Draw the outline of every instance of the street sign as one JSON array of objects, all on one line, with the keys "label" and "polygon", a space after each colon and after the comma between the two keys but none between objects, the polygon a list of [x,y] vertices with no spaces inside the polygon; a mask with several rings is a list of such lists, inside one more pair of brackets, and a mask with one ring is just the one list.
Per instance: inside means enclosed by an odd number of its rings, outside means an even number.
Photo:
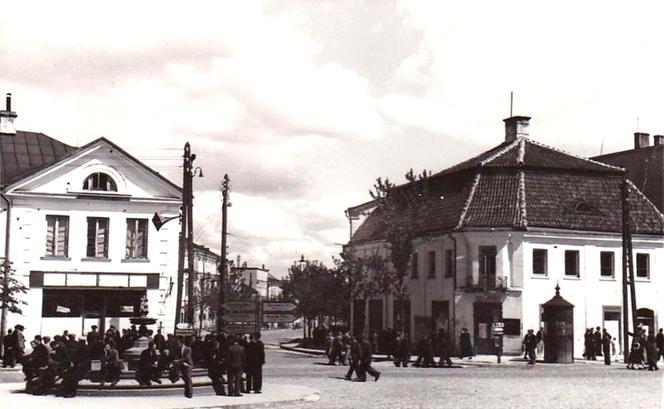
[{"label": "street sign", "polygon": [[231,312],[227,313],[224,313],[222,319],[226,322],[253,322],[257,321],[257,315],[253,312]]},{"label": "street sign", "polygon": [[223,304],[223,309],[227,311],[239,312],[244,311],[256,311],[256,302],[247,301],[249,302],[241,301],[231,301]]},{"label": "street sign", "polygon": [[502,328],[504,327],[504,323],[502,322],[494,322],[492,325],[493,328]]},{"label": "street sign", "polygon": [[190,323],[183,322],[176,324],[176,329],[193,329],[193,325]]},{"label": "street sign", "polygon": [[264,322],[283,323],[290,323],[295,321],[298,318],[292,314],[267,313],[264,313],[262,317]]},{"label": "street sign", "polygon": [[254,324],[225,324],[223,328],[224,331],[231,334],[243,334],[252,333],[257,331],[257,326]]},{"label": "street sign", "polygon": [[296,309],[296,305],[289,302],[263,302],[262,307],[264,313],[275,312],[290,312]]},{"label": "street sign", "polygon": [[176,328],[175,331],[175,335],[176,337],[180,336],[184,337],[191,336],[195,335],[194,329],[186,328],[184,329],[180,328]]}]

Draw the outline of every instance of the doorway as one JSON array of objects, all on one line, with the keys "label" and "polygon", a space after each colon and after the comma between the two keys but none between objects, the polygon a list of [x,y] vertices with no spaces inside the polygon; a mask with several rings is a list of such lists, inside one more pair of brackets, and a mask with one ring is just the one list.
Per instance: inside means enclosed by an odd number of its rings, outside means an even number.
[{"label": "doorway", "polygon": [[475,352],[478,354],[494,354],[495,352],[492,339],[492,325],[493,323],[502,321],[502,305],[499,303],[474,303],[474,330]]},{"label": "doorway", "polygon": [[621,307],[603,306],[603,326],[611,336],[617,340],[616,345],[617,353],[622,353],[622,335],[621,312]]}]

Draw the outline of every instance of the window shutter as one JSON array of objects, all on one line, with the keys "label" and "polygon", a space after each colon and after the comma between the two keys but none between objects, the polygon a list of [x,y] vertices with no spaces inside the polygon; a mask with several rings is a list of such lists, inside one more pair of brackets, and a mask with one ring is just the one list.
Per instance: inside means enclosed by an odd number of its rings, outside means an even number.
[{"label": "window shutter", "polygon": [[45,255],[54,255],[54,244],[55,236],[54,238],[55,226],[55,218],[51,216],[47,216],[47,221],[46,244],[46,250]]},{"label": "window shutter", "polygon": [[96,229],[96,219],[92,218],[88,218],[87,246],[86,255],[88,257],[95,257]]},{"label": "window shutter", "polygon": [[65,257],[68,255],[68,251],[67,247],[68,243],[68,217],[58,217],[57,220],[58,224],[57,229],[56,252],[57,256]]}]

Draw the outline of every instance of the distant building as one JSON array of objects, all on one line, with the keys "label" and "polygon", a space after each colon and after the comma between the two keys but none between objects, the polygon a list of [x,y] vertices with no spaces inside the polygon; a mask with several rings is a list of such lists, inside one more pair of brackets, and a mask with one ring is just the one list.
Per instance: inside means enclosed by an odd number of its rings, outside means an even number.
[{"label": "distant building", "polygon": [[99,138],[81,147],[73,147],[41,133],[16,130],[14,126],[16,115],[11,108],[11,100],[8,95],[6,109],[0,112],[0,182],[1,186],[0,247],[3,257],[9,257],[17,279],[28,287],[22,315],[9,314],[8,325],[24,324],[28,340],[40,333],[46,335],[60,334],[64,330],[80,335],[87,333],[93,324],[103,330],[111,325],[129,327],[129,317],[138,316],[141,297],[146,297],[150,317],[156,318],[165,331],[172,332],[174,327],[178,250],[178,224],[170,222],[157,231],[150,220],[156,211],[166,217],[177,216],[181,200],[180,188],[107,139]]},{"label": "distant building", "polygon": [[248,266],[246,262],[240,264],[239,257],[236,266],[231,267],[231,274],[237,277],[239,283],[251,289],[262,299],[268,298],[268,283],[269,269],[266,269],[264,264],[260,267],[254,267]]},{"label": "distant building", "polygon": [[[194,306],[194,328],[201,333],[207,333],[216,330],[216,300],[218,296],[219,276],[219,264],[220,256],[203,245],[194,244],[194,265],[195,273],[194,290],[197,297]],[[186,322],[185,317],[189,296],[187,289],[188,274],[185,273],[184,279],[183,298],[181,313],[181,322]]]},{"label": "distant building", "polygon": [[598,161],[623,168],[627,170],[627,176],[661,212],[664,212],[664,135],[653,135],[654,144],[650,146],[650,135],[646,133],[634,133],[634,149],[602,155],[592,158]]},{"label": "distant building", "polygon": [[[583,354],[585,328],[601,326],[622,342],[621,185],[624,173],[621,168],[572,155],[529,138],[529,117],[512,117],[505,120],[505,140],[496,147],[431,176],[429,211],[423,219],[416,222],[420,237],[416,239],[408,274],[408,299],[399,304],[391,294],[377,297],[369,302],[367,313],[371,332],[395,326],[397,309],[404,311],[407,318],[406,328],[413,342],[437,328],[446,328],[455,344],[463,327],[468,328],[477,354],[494,354],[491,332],[493,323],[503,322],[505,352],[515,354],[521,352],[521,340],[528,329],[538,330],[542,325],[541,306],[553,297],[556,284],[560,284],[562,296],[574,305],[574,326],[565,330],[574,332],[575,356]],[[630,195],[638,314],[638,320],[651,329],[663,325],[659,314],[664,313],[664,277],[657,273],[664,270],[664,216],[633,184]],[[386,242],[380,227],[380,214],[372,210],[372,203],[366,203],[346,210],[353,232],[347,248],[360,256],[376,252],[386,254]],[[365,309],[358,305],[354,311],[361,314]]]}]

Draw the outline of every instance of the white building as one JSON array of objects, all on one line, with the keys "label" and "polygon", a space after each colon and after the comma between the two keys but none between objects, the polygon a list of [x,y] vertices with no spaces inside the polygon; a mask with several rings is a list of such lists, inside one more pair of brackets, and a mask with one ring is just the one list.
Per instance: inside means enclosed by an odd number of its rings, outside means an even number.
[{"label": "white building", "polygon": [[[216,305],[209,299],[218,297],[219,279],[219,264],[220,256],[203,245],[194,244],[194,268],[196,272],[194,286],[195,293],[199,296],[194,306],[194,321],[193,325],[199,334],[205,334],[216,330],[216,311],[213,311],[212,305]],[[186,284],[188,279],[188,274],[185,273],[183,296],[183,300],[181,312],[181,322],[186,322],[185,317],[186,308],[189,297]]]},{"label": "white building", "polygon": [[[35,334],[54,335],[66,329],[75,334],[86,333],[93,324],[103,330],[109,326],[127,327],[129,318],[137,315],[140,298],[147,295],[149,316],[157,319],[167,332],[172,332],[174,324],[178,251],[178,222],[167,223],[158,232],[150,221],[155,211],[166,217],[177,216],[181,200],[180,188],[105,138],[95,140],[79,148],[69,146],[41,133],[16,131],[12,123],[16,115],[11,110],[8,96],[7,110],[0,111],[0,180],[3,197],[0,218],[0,248],[12,263],[16,277],[28,287],[22,316],[9,314],[8,327],[21,322],[29,339]],[[9,241],[4,240],[7,229]]]},{"label": "white building", "polygon": [[264,265],[260,267],[255,267],[247,266],[246,261],[242,266],[236,267],[231,267],[231,274],[237,277],[239,283],[254,290],[258,296],[262,299],[268,298],[268,283],[269,269],[266,269]]},{"label": "white building", "polygon": [[[622,169],[572,155],[528,139],[529,117],[513,117],[506,120],[506,141],[492,149],[430,177],[432,197],[428,214],[417,224],[422,237],[416,240],[408,280],[409,299],[404,303],[411,339],[415,340],[437,327],[447,327],[457,341],[461,328],[468,327],[477,353],[493,353],[491,326],[501,320],[505,326],[505,353],[520,353],[522,337],[528,329],[539,329],[541,324],[541,305],[553,297],[556,284],[560,284],[562,296],[574,305],[574,336],[576,357],[583,353],[583,335],[586,328],[602,326],[622,342],[621,184],[624,173]],[[664,278],[660,274],[664,269],[664,217],[648,199],[632,184],[630,195],[637,301],[639,321],[651,328],[662,326],[659,314],[664,312]],[[362,212],[370,214],[354,231],[348,247],[357,253],[386,252],[379,215],[369,211],[370,203],[348,209],[347,214],[352,223]],[[368,315],[372,331],[395,326],[395,301],[392,296],[383,296],[369,302]]]}]

